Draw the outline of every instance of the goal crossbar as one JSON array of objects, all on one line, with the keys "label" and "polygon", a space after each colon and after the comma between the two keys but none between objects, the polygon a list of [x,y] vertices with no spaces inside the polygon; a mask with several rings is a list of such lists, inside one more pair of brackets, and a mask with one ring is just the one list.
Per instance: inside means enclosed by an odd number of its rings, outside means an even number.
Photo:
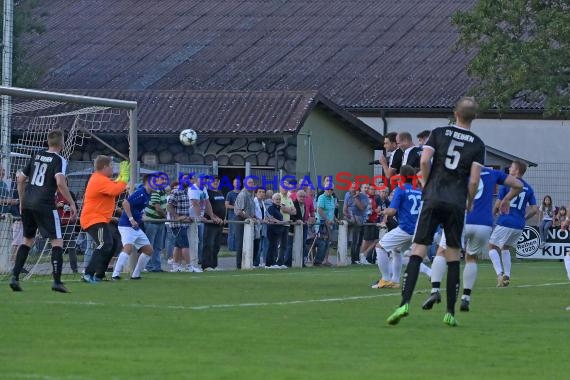
[{"label": "goal crossbar", "polygon": [[130,143],[129,156],[129,160],[131,164],[130,188],[134,190],[136,179],[138,175],[136,162],[138,157],[137,144],[137,102],[124,100],[95,97],[46,91],[3,86],[0,86],[0,96],[10,96],[39,99],[68,102],[71,103],[127,109],[129,113],[129,139]]}]

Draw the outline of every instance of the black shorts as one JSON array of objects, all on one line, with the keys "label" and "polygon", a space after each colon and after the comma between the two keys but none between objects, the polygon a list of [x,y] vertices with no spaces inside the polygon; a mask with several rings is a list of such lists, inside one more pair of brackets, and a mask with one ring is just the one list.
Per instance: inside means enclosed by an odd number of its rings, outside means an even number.
[{"label": "black shorts", "polygon": [[422,206],[420,215],[419,216],[413,241],[415,243],[429,246],[433,243],[433,238],[438,226],[441,225],[445,232],[447,246],[453,248],[461,248],[461,240],[465,219],[465,208],[461,208],[447,203],[439,202],[432,202],[426,201]]},{"label": "black shorts", "polygon": [[379,236],[379,227],[378,227],[374,225],[367,225],[363,226],[363,240],[367,241],[371,241],[378,240]]},{"label": "black shorts", "polygon": [[23,237],[30,239],[35,238],[38,230],[43,238],[52,239],[62,239],[62,231],[59,216],[56,209],[23,209],[21,214],[23,230]]}]

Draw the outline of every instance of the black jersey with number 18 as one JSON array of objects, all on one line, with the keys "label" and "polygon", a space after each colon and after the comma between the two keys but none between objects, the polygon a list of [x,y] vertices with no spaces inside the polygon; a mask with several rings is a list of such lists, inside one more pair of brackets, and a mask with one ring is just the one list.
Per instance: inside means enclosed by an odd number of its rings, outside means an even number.
[{"label": "black jersey with number 18", "polygon": [[65,174],[67,162],[63,157],[56,153],[46,151],[35,154],[30,160],[23,170],[23,174],[29,178],[25,188],[25,194],[23,204],[23,208],[30,209],[55,209],[55,203],[54,198],[57,191],[57,184],[55,176],[59,173]]},{"label": "black jersey with number 18", "polygon": [[433,160],[428,180],[423,193],[423,200],[432,201],[452,204],[465,209],[468,192],[468,184],[472,164],[475,163],[484,166],[485,156],[485,146],[482,140],[469,130],[453,125],[437,128],[432,131],[423,149],[434,149]]}]

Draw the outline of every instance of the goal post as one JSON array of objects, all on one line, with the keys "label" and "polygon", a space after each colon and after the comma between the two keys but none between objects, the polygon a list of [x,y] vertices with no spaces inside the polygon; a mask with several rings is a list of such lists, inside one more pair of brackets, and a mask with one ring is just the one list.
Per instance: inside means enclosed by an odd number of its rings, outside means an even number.
[{"label": "goal post", "polygon": [[[12,87],[0,86],[0,95],[7,106],[2,108],[2,132],[1,168],[4,178],[0,178],[0,277],[7,274],[13,264],[16,231],[20,218],[16,208],[17,196],[15,181],[17,171],[22,169],[35,152],[47,149],[47,134],[54,129],[62,129],[65,134],[65,145],[61,155],[68,160],[67,178],[70,189],[74,189],[78,197],[83,194],[86,183],[93,170],[93,157],[98,154],[107,154],[129,160],[131,164],[131,172],[129,186],[131,190],[135,189],[139,175],[138,171],[137,102],[131,101]],[[90,240],[80,229],[78,220],[66,220],[65,229],[61,214],[65,253],[69,253],[69,259],[64,256],[64,270],[67,274],[71,268],[75,272],[82,269],[83,265],[72,264],[71,252],[82,251],[79,247],[85,242],[80,238]],[[38,237],[25,267],[31,274],[47,274],[51,271],[46,262],[51,247],[46,241]],[[113,137],[118,146],[108,142]],[[81,199],[78,199],[78,213],[81,206]],[[57,210],[64,213],[65,207]],[[128,156],[122,153],[128,149]],[[116,170],[119,164],[114,164]]]}]

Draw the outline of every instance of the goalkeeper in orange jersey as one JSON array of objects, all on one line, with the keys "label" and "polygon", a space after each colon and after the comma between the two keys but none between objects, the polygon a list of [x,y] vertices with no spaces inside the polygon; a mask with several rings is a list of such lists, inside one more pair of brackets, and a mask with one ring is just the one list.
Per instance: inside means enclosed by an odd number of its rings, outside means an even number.
[{"label": "goalkeeper in orange jersey", "polygon": [[86,187],[83,206],[80,219],[81,227],[94,239],[96,248],[83,276],[83,281],[90,283],[96,283],[104,278],[107,265],[121,243],[118,239],[114,238],[110,222],[115,210],[117,197],[125,191],[129,178],[130,164],[126,161],[120,163],[120,173],[115,181],[110,178],[113,173],[111,157],[100,155],[94,160],[95,171],[91,176]]}]

